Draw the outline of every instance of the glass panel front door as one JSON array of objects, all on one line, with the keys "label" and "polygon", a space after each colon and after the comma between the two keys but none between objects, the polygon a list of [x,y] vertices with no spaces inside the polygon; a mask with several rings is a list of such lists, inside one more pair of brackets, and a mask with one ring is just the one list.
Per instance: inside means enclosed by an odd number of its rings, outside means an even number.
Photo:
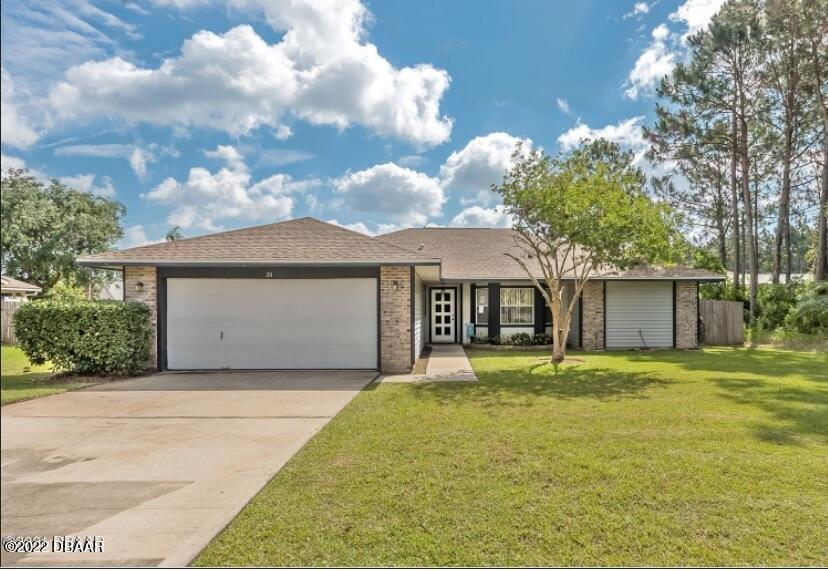
[{"label": "glass panel front door", "polygon": [[454,313],[456,289],[431,289],[431,342],[454,342],[455,338],[455,332]]}]

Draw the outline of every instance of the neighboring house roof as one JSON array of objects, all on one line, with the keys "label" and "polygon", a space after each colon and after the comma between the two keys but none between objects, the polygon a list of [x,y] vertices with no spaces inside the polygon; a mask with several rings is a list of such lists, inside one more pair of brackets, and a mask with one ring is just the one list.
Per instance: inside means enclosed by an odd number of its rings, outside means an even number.
[{"label": "neighboring house roof", "polygon": [[[400,247],[415,251],[441,260],[441,274],[444,279],[475,279],[480,280],[527,279],[526,273],[516,261],[505,254],[511,254],[517,257],[525,257],[523,250],[516,244],[514,231],[510,229],[476,228],[449,228],[427,227],[406,229],[382,235],[378,238]],[[648,266],[632,269],[606,276],[607,279],[662,279],[721,280],[724,276],[708,271],[681,267],[657,268]],[[542,272],[536,260],[527,260],[527,264],[537,277],[542,277]]]},{"label": "neighboring house roof", "polygon": [[82,257],[78,261],[86,265],[138,265],[143,264],[161,266],[204,265],[346,265],[396,263],[438,264],[439,260],[403,249],[389,243],[328,223],[308,217],[271,224],[229,231],[198,237],[167,242]]},{"label": "neighboring house roof", "polygon": [[0,276],[0,289],[4,292],[16,292],[37,293],[41,292],[41,288],[35,285],[27,283],[17,279],[6,276]]},{"label": "neighboring house roof", "polygon": [[[790,275],[792,282],[800,281],[805,282],[810,282],[814,281],[814,273],[794,273]],[[773,281],[773,274],[769,273],[759,273],[757,276],[757,284],[771,284]],[[779,276],[781,284],[786,284],[786,275],[783,271]],[[728,278],[732,280],[734,276],[733,272],[729,271],[727,273]],[[745,281],[749,281],[749,274],[746,274]]]},{"label": "neighboring house roof", "polygon": [[101,289],[93,294],[94,299],[105,300],[114,300],[119,301],[124,299],[123,284],[122,279],[117,279],[100,288]]}]

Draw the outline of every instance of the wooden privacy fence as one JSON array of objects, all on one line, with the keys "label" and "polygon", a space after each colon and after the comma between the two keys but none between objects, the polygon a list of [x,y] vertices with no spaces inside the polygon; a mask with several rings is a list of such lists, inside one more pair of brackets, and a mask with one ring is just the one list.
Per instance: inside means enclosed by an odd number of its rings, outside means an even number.
[{"label": "wooden privacy fence", "polygon": [[12,319],[14,314],[21,304],[21,302],[7,301],[4,300],[0,309],[0,331],[3,344],[16,344],[17,340],[12,325]]},{"label": "wooden privacy fence", "polygon": [[704,324],[704,330],[703,343],[707,345],[741,345],[744,340],[744,302],[738,301],[701,300],[699,309],[701,318]]}]

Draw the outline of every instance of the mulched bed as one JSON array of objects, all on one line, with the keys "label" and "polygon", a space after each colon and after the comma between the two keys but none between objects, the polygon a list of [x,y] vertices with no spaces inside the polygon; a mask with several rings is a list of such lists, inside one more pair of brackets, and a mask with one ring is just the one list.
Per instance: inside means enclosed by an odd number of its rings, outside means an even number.
[{"label": "mulched bed", "polygon": [[431,346],[425,346],[421,354],[420,358],[416,361],[412,370],[412,374],[425,374],[427,366],[431,351]]}]

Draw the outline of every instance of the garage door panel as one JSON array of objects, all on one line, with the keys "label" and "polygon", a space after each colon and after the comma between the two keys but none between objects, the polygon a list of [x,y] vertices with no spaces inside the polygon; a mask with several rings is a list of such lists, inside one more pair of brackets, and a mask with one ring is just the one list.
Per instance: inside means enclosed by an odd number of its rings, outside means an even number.
[{"label": "garage door panel", "polygon": [[265,280],[168,278],[167,283],[167,362],[169,369],[365,368],[374,369],[377,365],[377,321],[376,280],[372,278]]},{"label": "garage door panel", "polygon": [[606,347],[611,348],[642,347],[673,347],[673,291],[672,282],[608,282],[606,290]]}]

